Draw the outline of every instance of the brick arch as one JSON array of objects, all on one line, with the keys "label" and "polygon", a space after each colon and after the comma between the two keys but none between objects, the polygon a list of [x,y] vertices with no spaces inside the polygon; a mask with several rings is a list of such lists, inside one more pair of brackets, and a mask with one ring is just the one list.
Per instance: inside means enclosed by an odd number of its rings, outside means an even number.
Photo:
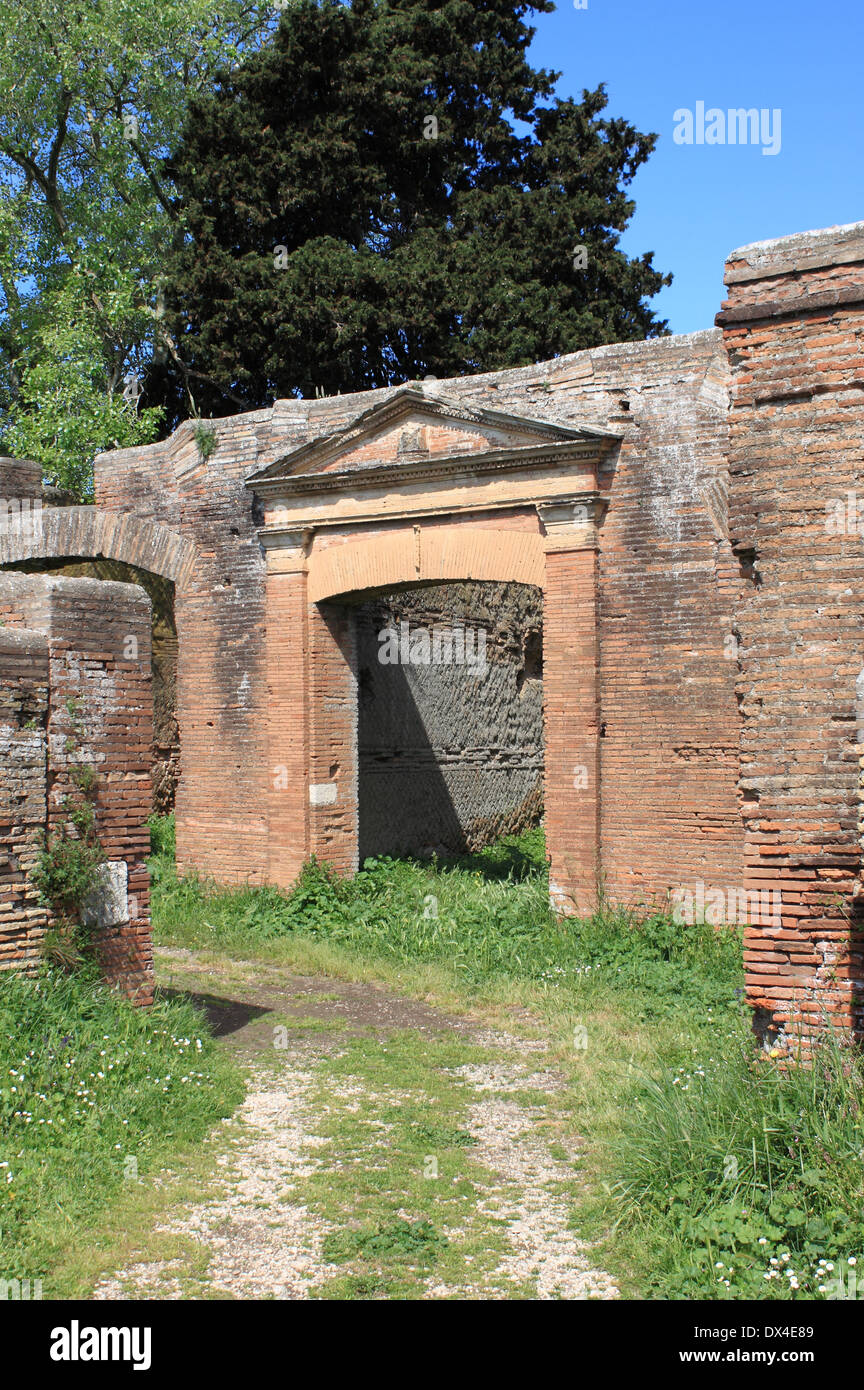
[{"label": "brick arch", "polygon": [[476,580],[527,583],[543,588],[545,576],[545,555],[543,538],[538,532],[459,526],[415,527],[326,547],[311,553],[308,564],[308,598],[314,603],[349,593],[434,582]]},{"label": "brick arch", "polygon": [[0,567],[35,559],[113,559],[171,580],[180,591],[188,584],[197,556],[197,549],[192,543],[159,524],[86,506],[43,509],[26,524],[17,524],[0,527]]}]

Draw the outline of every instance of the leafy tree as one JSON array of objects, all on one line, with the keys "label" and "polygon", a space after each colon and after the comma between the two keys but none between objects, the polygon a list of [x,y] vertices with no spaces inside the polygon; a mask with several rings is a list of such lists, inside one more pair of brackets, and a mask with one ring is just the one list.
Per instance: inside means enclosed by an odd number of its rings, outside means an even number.
[{"label": "leafy tree", "polygon": [[40,459],[50,477],[86,496],[90,495],[92,455],[101,448],[138,443],[156,435],[160,411],[135,397],[147,363],[175,352],[164,314],[158,274],[166,248],[180,233],[176,197],[161,165],[180,134],[190,95],[209,83],[215,70],[248,54],[272,32],[278,19],[272,6],[245,0],[162,0],[148,5],[126,0],[77,0],[49,6],[42,0],[6,0],[0,11],[0,448]]},{"label": "leafy tree", "polygon": [[617,244],[635,209],[624,191],[656,142],[622,119],[606,119],[606,90],[584,91],[580,101],[554,98],[555,74],[530,67],[526,54],[533,32],[525,16],[552,9],[551,0],[350,0],[293,0],[271,42],[194,99],[170,171],[183,206],[185,240],[174,246],[165,275],[177,354],[197,376],[196,402],[214,412],[266,405],[275,396],[372,388],[432,374],[447,375],[513,366],[610,341],[639,339],[666,331],[645,302],[671,279],[653,268],[651,254],[628,260]]}]

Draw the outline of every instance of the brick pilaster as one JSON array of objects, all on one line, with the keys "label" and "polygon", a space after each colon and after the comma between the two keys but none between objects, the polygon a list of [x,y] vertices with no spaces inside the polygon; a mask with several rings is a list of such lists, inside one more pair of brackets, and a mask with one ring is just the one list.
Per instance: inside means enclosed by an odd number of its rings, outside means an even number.
[{"label": "brick pilaster", "polygon": [[310,708],[307,582],[303,536],[295,532],[268,541],[266,645],[268,718],[268,879],[282,888],[291,887],[309,853],[308,769],[309,761],[309,714]]},{"label": "brick pilaster", "polygon": [[600,826],[600,789],[597,594],[597,521],[602,505],[593,494],[571,503],[539,508],[546,534],[546,569],[544,605],[545,826],[550,868],[550,897],[562,911],[588,913],[596,906],[599,876]]},{"label": "brick pilaster", "polygon": [[310,849],[319,858],[343,873],[354,873],[358,866],[358,726],[355,613],[332,604],[310,605],[308,613],[311,687],[309,790]]}]

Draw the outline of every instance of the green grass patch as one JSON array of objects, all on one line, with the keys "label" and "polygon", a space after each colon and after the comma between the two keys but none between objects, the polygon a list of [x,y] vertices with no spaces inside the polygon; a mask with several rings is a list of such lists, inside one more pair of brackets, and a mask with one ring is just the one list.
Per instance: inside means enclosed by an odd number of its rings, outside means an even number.
[{"label": "green grass patch", "polygon": [[[301,941],[329,946],[360,959],[412,967],[435,966],[461,994],[477,994],[517,980],[594,1005],[613,994],[630,993],[629,1007],[643,1020],[699,1011],[717,1018],[735,1011],[743,982],[739,933],[702,924],[678,924],[660,913],[645,916],[605,910],[589,920],[558,919],[550,909],[542,831],[532,831],[519,838],[512,837],[475,856],[441,864],[385,859],[368,860],[354,878],[342,880],[314,861],[306,866],[291,894],[257,886],[225,891],[193,875],[177,879],[168,853],[158,851],[153,861],[155,888],[153,911],[156,939],[162,943],[247,956],[261,950],[277,957]],[[165,843],[161,829],[154,844]]]},{"label": "green grass patch", "polygon": [[[536,832],[447,864],[374,859],[348,882],[311,863],[290,895],[271,889],[221,890],[201,879],[176,879],[168,853],[159,858],[154,918],[162,941],[241,957],[270,959],[359,978],[373,976],[435,1001],[482,1009],[512,1032],[531,1019],[567,1080],[551,1107],[549,1141],[559,1154],[556,1126],[584,1138],[584,1160],[574,1192],[573,1221],[581,1236],[601,1242],[596,1254],[618,1278],[625,1296],[700,1299],[817,1299],[841,1294],[864,1267],[864,1064],[856,1054],[826,1046],[813,1067],[780,1069],[763,1056],[753,1038],[744,1004],[740,932],[676,923],[660,912],[642,916],[604,909],[589,920],[558,920],[549,910],[542,834]],[[423,1148],[470,1165],[471,1143],[456,1096],[431,1116],[400,1099],[396,1115],[376,1112],[414,1156]],[[359,1288],[391,1288],[390,1274],[364,1260],[355,1244],[353,1278]],[[356,1220],[367,1235],[396,1216],[381,1207],[392,1177],[385,1166],[376,1204]],[[440,1210],[413,1202],[409,1216],[443,1230]],[[364,1073],[371,1089],[387,1067],[386,1054]],[[522,1098],[540,1109],[549,1098],[527,1093]],[[348,1209],[353,1173],[343,1195]]]},{"label": "green grass patch", "polygon": [[476,1094],[457,1072],[461,1066],[488,1060],[486,1051],[457,1037],[433,1038],[408,1030],[380,1039],[356,1038],[340,1054],[323,1058],[317,1070],[318,1133],[325,1142],[315,1150],[320,1164],[291,1195],[317,1214],[329,1227],[321,1248],[324,1259],[342,1269],[316,1287],[315,1296],[324,1299],[359,1298],[415,1299],[424,1297],[430,1277],[452,1297],[490,1296],[523,1297],[527,1291],[496,1273],[506,1242],[502,1224],[479,1207],[480,1190],[495,1179],[475,1157],[476,1137],[470,1133],[470,1109]]},{"label": "green grass patch", "polygon": [[828,1043],[813,1066],[780,1069],[755,1051],[744,1029],[730,1044],[684,1066],[645,1078],[631,1095],[614,1154],[620,1181],[615,1194],[632,1261],[641,1269],[645,1288],[659,1296],[684,1298],[789,1299],[840,1296],[859,1263],[864,1274],[864,1061],[847,1049]]},{"label": "green grass patch", "polygon": [[136,1009],[88,973],[66,974],[47,968],[33,979],[6,972],[0,981],[0,1278],[42,1278],[44,1297],[70,1296],[76,1247],[92,1238],[104,1243],[111,1207],[132,1187],[158,1172],[172,1157],[202,1138],[217,1119],[230,1114],[242,1098],[242,1084],[227,1057],[215,1050],[202,1016],[188,1002],[159,1000],[150,1010]]}]

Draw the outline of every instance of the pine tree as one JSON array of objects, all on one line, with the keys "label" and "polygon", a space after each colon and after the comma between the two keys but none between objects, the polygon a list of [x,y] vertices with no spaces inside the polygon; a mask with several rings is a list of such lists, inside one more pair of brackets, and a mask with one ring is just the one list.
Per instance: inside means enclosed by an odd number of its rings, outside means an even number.
[{"label": "pine tree", "polygon": [[214,413],[259,407],[279,396],[328,394],[517,365],[611,341],[634,340],[666,332],[645,301],[671,280],[653,267],[651,254],[628,260],[617,244],[635,209],[624,191],[657,140],[620,119],[605,119],[606,90],[584,91],[580,101],[554,98],[555,73],[530,67],[526,52],[534,32],[525,15],[552,10],[552,0],[351,0],[292,0],[272,41],[233,71],[221,73],[212,90],[194,103],[170,170],[182,202],[187,238],[168,260],[166,281],[179,353],[199,409]]}]

